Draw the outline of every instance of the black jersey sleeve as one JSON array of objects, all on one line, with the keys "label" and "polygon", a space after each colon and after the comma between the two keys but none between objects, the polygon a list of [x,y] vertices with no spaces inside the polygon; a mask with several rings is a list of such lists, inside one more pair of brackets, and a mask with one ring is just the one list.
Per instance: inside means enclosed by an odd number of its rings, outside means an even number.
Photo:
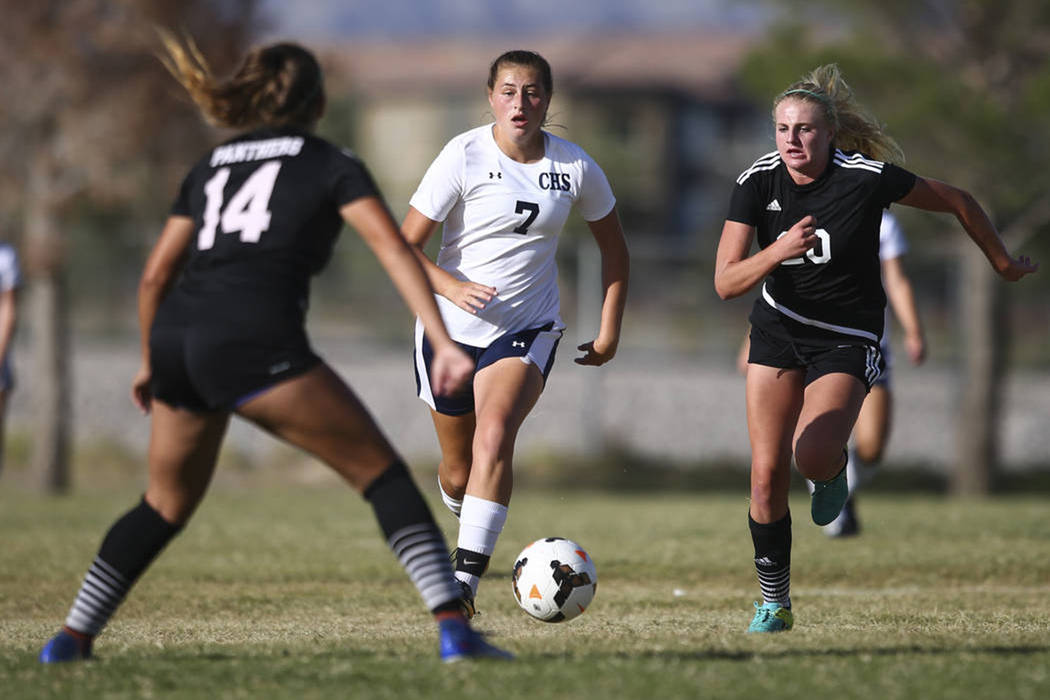
[{"label": "black jersey sleeve", "polygon": [[890,163],[886,163],[883,167],[877,193],[881,204],[884,208],[906,196],[914,188],[917,176],[909,171]]},{"label": "black jersey sleeve", "polygon": [[181,184],[175,200],[169,212],[171,216],[182,216],[191,217],[195,215],[191,207],[190,198],[191,185],[194,173],[192,169],[183,180]]},{"label": "black jersey sleeve", "polygon": [[348,151],[333,148],[330,164],[330,179],[331,195],[338,206],[342,206],[363,197],[372,196],[381,196],[378,188],[363,162],[352,153]]},{"label": "black jersey sleeve", "polygon": [[725,219],[757,227],[762,210],[757,190],[757,177],[750,177],[742,183],[736,185],[731,195],[729,210]]}]

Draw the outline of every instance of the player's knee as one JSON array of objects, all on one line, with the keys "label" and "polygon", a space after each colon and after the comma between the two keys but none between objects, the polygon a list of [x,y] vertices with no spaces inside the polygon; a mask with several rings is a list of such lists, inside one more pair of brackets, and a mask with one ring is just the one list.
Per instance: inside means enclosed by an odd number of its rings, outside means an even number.
[{"label": "player's knee", "polygon": [[774,469],[764,469],[759,465],[752,465],[751,488],[751,498],[753,503],[761,509],[769,509],[778,497],[777,488],[778,480],[774,478]]},{"label": "player's knee", "polygon": [[502,424],[494,421],[487,423],[479,423],[475,430],[472,448],[472,461],[475,465],[479,463],[487,463],[499,461],[501,457],[512,452],[513,448],[513,439]]},{"label": "player's knee", "polygon": [[882,459],[883,453],[883,447],[881,444],[869,445],[865,445],[858,443],[855,447],[855,455],[862,461],[869,464],[878,462]]},{"label": "player's knee", "polygon": [[470,462],[445,457],[439,467],[439,471],[442,489],[450,496],[460,500],[465,492],[470,473]]},{"label": "player's knee", "polygon": [[817,480],[825,480],[833,477],[842,465],[843,455],[842,446],[837,445],[821,444],[814,441],[799,440],[796,446],[794,455],[795,463],[800,474],[808,479]]}]

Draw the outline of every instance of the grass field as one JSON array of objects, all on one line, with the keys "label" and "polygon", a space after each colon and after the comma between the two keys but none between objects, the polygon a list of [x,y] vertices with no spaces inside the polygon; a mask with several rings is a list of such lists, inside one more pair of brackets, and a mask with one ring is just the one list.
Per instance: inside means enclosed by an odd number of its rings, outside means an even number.
[{"label": "grass field", "polygon": [[[757,593],[743,495],[696,493],[619,494],[521,491],[478,599],[478,627],[519,656],[517,663],[439,664],[433,624],[379,535],[369,509],[344,488],[289,486],[252,489],[221,487],[211,493],[192,523],[145,575],[96,646],[97,662],[45,668],[35,661],[40,646],[59,626],[106,526],[136,498],[135,491],[87,492],[56,500],[5,490],[0,499],[0,698],[500,698],[1012,698],[1050,698],[1050,506],[1042,496],[958,502],[931,496],[871,495],[861,502],[865,532],[856,540],[828,541],[810,521],[804,492],[794,497],[793,632],[755,637],[744,634]],[[516,609],[507,573],[518,550],[534,538],[554,534],[575,538],[590,551],[599,569],[598,595],[586,615],[564,626],[535,622]],[[448,535],[454,534],[452,517],[434,508]]]}]

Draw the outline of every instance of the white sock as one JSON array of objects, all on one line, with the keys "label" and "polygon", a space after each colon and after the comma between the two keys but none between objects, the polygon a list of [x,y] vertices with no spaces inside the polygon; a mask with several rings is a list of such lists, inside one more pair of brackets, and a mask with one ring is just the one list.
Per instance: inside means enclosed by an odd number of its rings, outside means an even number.
[{"label": "white sock", "polygon": [[[471,552],[490,557],[506,521],[508,511],[507,507],[501,504],[472,496],[468,494],[463,498],[460,516],[460,526],[457,544],[461,552]],[[463,571],[456,571],[456,577],[471,586],[472,590],[476,593],[479,577]]]},{"label": "white sock", "polygon": [[859,485],[861,474],[860,464],[854,447],[851,443],[848,447],[847,477],[848,491],[851,497]]},{"label": "white sock", "polygon": [[440,475],[438,477],[438,482],[439,490],[442,500],[448,509],[459,519],[463,504],[463,500],[458,500],[453,498],[447,494],[442,485]]}]

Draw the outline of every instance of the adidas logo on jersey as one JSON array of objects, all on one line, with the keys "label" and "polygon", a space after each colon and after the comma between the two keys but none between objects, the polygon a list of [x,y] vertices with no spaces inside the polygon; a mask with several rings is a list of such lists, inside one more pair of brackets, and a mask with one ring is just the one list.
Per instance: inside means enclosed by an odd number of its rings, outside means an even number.
[{"label": "adidas logo on jersey", "polygon": [[766,209],[768,211],[782,211],[781,207],[777,199],[774,198],[767,206]]}]

